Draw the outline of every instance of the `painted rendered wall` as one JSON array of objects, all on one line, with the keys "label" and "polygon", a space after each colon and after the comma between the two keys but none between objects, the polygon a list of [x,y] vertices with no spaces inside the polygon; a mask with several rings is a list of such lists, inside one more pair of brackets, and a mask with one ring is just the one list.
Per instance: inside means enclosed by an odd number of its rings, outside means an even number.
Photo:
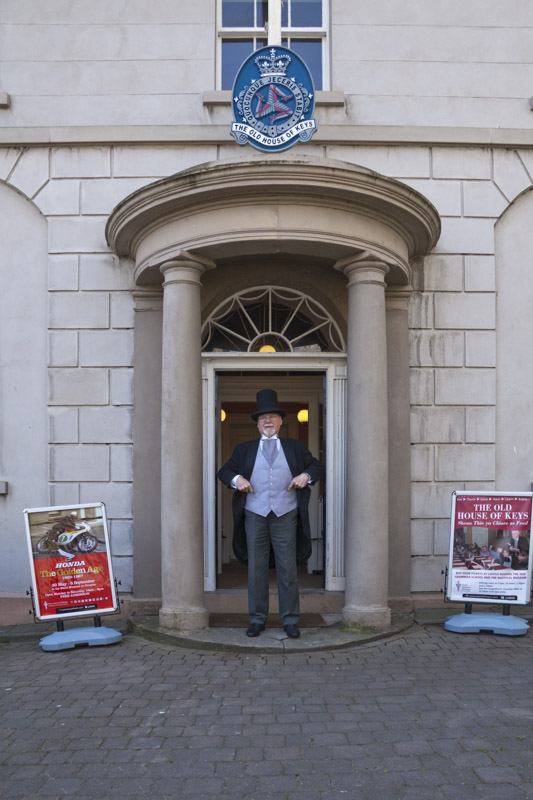
[{"label": "painted rendered wall", "polygon": [[[161,125],[211,125],[214,119],[202,103],[202,92],[216,89],[216,25],[214,0],[197,0],[193,3],[152,0],[148,8],[141,0],[122,2],[56,0],[38,1],[0,0],[0,50],[3,62],[1,90],[13,96],[12,108],[0,112],[0,126]],[[523,0],[446,0],[440,3],[412,0],[399,3],[394,0],[332,0],[331,9],[332,90],[346,93],[346,109],[330,110],[320,118],[331,123],[356,125],[533,128],[533,116],[529,108],[531,60],[533,49],[533,6]]]},{"label": "painted rendered wall", "polygon": [[497,336],[497,373],[496,390],[497,402],[496,425],[497,438],[496,455],[496,476],[498,488],[505,490],[530,491],[533,480],[533,416],[531,412],[531,399],[533,392],[533,373],[531,369],[531,355],[533,339],[533,316],[531,310],[533,305],[532,246],[531,221],[533,217],[533,193],[529,191],[519,197],[504,215],[496,227],[496,274],[498,327]]},{"label": "painted rendered wall", "polygon": [[[494,488],[496,322],[495,305],[494,224],[515,195],[533,185],[531,152],[481,148],[352,146],[331,145],[324,149],[327,155],[371,167],[413,186],[432,201],[442,217],[443,233],[434,253],[428,257],[410,300],[412,488],[413,507],[412,540],[413,590],[422,591],[441,588],[440,571],[447,551],[450,492],[456,488]],[[136,188],[195,162],[216,157],[216,148],[209,145],[188,148],[148,144],[134,147],[102,145],[0,150],[0,173],[11,185],[32,197],[49,221],[50,383],[49,412],[55,421],[50,437],[51,465],[50,503],[108,500],[117,572],[126,588],[132,585],[131,431],[133,310],[131,264],[112,258],[104,239],[104,225],[114,204]],[[345,314],[342,275],[332,281],[312,283],[321,300]],[[219,278],[224,270],[215,270],[205,277],[205,309],[221,299]],[[224,272],[233,292],[243,272],[226,266]]]},{"label": "painted rendered wall", "polygon": [[0,182],[0,479],[8,482],[8,494],[0,497],[0,544],[2,551],[0,562],[0,592],[23,591],[30,586],[30,572],[23,514],[23,508],[47,505],[48,499],[47,364],[47,223],[35,206],[12,188]]},{"label": "painted rendered wall", "polygon": [[[515,362],[507,360],[510,375],[504,377],[502,355],[510,351],[512,336],[506,304],[527,302],[520,265],[527,246],[531,199],[523,198],[503,214],[519,195],[533,186],[533,151],[526,146],[493,147],[474,143],[482,125],[496,138],[500,127],[529,133],[533,119],[529,106],[533,21],[533,5],[522,0],[448,0],[440,5],[422,0],[361,0],[332,0],[332,89],[346,93],[346,107],[319,110],[322,121],[332,124],[330,137],[290,151],[354,162],[405,182],[426,196],[439,210],[443,228],[439,243],[413,280],[415,288],[410,300],[412,489],[412,590],[438,590],[448,547],[450,494],[453,489],[498,489],[505,473],[494,429],[498,406],[498,437],[511,420],[505,386],[514,376]],[[0,178],[32,200],[48,221],[49,283],[49,395],[51,479],[47,500],[51,503],[108,500],[117,573],[127,590],[132,582],[131,418],[133,405],[133,313],[131,265],[113,258],[104,239],[104,225],[114,205],[140,186],[199,163],[230,157],[250,157],[251,149],[240,150],[229,137],[230,106],[211,109],[202,104],[202,92],[215,89],[214,1],[200,0],[194,4],[155,0],[148,8],[138,0],[122,2],[54,0],[44,3],[0,0],[1,91],[10,92],[12,107],[0,110],[0,141],[14,129],[18,146],[0,148]],[[341,128],[358,137],[367,125],[410,126],[411,144],[392,138],[389,144],[351,143],[338,134]],[[9,234],[21,228],[42,237],[43,218],[34,211],[32,224],[24,223],[28,202],[11,193]],[[195,128],[191,143],[157,144],[164,125]],[[340,275],[335,285],[314,284],[316,290],[346,315]],[[208,275],[203,299],[207,308],[221,297],[217,269]],[[81,126],[74,143],[63,144],[57,131],[69,125]],[[108,126],[116,144],[94,139],[95,125]],[[216,122],[229,126],[222,140],[207,140]],[[136,145],[125,142],[139,134],[137,126],[153,126]],[[42,146],[24,148],[25,138],[38,132]],[[238,279],[237,271],[227,270],[228,283]],[[26,578],[22,576],[16,588],[25,589]],[[457,144],[442,144],[448,134]],[[417,129],[426,131],[417,143]]]}]

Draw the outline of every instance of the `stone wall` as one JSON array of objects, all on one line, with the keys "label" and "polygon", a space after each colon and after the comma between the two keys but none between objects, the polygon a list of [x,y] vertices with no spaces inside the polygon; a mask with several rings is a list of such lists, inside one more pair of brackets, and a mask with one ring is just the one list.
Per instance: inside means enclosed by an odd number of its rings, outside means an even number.
[{"label": "stone wall", "polygon": [[[1,86],[11,99],[0,116],[0,180],[34,204],[48,223],[49,503],[106,502],[121,589],[131,589],[133,349],[132,265],[110,255],[103,229],[111,209],[133,190],[198,163],[229,157],[251,157],[231,141],[229,98],[207,103],[204,93],[216,91],[215,2],[198,0],[193,4],[155,0],[149,5],[133,0],[126,3],[0,0]],[[442,217],[442,234],[436,249],[415,272],[410,307],[413,513],[412,517],[413,591],[439,590],[447,551],[450,496],[452,489],[489,489],[495,486],[496,351],[497,347],[496,286],[505,272],[505,260],[496,268],[495,223],[515,199],[533,187],[533,151],[524,145],[532,128],[530,62],[533,49],[533,5],[516,0],[450,0],[442,5],[413,0],[400,4],[391,0],[332,0],[330,37],[332,77],[329,89],[340,94],[342,101],[318,106],[319,131],[311,144],[291,150],[355,163],[399,179],[428,197]],[[8,275],[9,258],[2,263],[2,276]],[[25,589],[25,568],[17,579]]]},{"label": "stone wall", "polygon": [[[113,205],[132,190],[191,163],[215,156],[212,148],[85,146],[2,150],[3,180],[30,198],[49,221],[49,387],[50,503],[107,502],[113,547],[123,588],[131,588],[131,458],[133,335],[132,265],[109,254],[103,228]],[[412,411],[411,422],[413,499],[413,591],[434,590],[441,586],[440,570],[447,554],[450,494],[453,489],[494,488],[495,454],[496,350],[494,224],[515,195],[533,186],[531,152],[432,147],[328,147],[326,155],[376,169],[404,181],[431,199],[442,216],[443,233],[435,252],[428,257],[410,302]]]},{"label": "stone wall", "polygon": [[[196,126],[214,123],[209,109],[202,105],[202,93],[217,89],[216,50],[216,3],[212,0],[197,0],[193,3],[153,0],[148,8],[139,0],[124,2],[53,0],[1,0],[0,52],[3,56],[1,89],[12,96],[12,107],[0,112],[0,127],[69,126]],[[330,0],[330,35],[331,83],[328,89],[346,94],[346,108],[328,112],[326,122],[344,125],[532,128],[530,63],[533,46],[533,6],[523,0],[448,0],[440,5],[422,0],[357,0]]]}]

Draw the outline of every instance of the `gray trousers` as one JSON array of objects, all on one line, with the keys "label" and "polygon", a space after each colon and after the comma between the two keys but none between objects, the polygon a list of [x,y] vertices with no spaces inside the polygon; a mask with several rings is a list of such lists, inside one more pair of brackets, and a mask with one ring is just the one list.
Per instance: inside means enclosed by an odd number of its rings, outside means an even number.
[{"label": "gray trousers", "polygon": [[272,512],[265,517],[259,515],[245,509],[245,525],[248,554],[248,601],[250,622],[265,624],[268,617],[269,603],[269,559],[271,543],[275,555],[280,617],[284,624],[297,624],[299,620],[299,599],[296,548],[297,508],[279,517]]}]

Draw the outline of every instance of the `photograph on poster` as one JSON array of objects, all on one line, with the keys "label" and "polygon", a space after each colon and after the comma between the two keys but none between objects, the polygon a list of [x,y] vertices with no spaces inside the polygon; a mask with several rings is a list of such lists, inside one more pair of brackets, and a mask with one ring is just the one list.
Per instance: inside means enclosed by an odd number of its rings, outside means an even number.
[{"label": "photograph on poster", "polygon": [[452,497],[450,549],[447,590],[449,600],[471,602],[493,602],[525,604],[530,602],[531,586],[530,544],[532,493],[498,494],[486,494],[463,492],[455,492]]},{"label": "photograph on poster", "polygon": [[117,607],[105,510],[105,505],[99,503],[73,506],[28,509],[24,511],[27,540],[33,581],[32,585],[36,617],[41,620],[67,618],[78,616],[98,615],[115,611]]}]

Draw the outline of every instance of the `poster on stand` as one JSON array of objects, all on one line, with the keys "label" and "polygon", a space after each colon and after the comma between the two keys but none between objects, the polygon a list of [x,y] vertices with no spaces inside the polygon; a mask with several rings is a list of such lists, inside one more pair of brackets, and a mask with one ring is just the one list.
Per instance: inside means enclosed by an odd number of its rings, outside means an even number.
[{"label": "poster on stand", "polygon": [[32,579],[35,613],[37,620],[45,621],[104,614],[117,611],[118,605],[113,574],[105,507],[103,503],[26,509],[24,513]]},{"label": "poster on stand", "polygon": [[479,492],[456,491],[452,495],[451,524],[447,589],[447,596],[450,601],[468,603],[529,604],[531,596],[531,571],[530,542],[533,493]]}]

